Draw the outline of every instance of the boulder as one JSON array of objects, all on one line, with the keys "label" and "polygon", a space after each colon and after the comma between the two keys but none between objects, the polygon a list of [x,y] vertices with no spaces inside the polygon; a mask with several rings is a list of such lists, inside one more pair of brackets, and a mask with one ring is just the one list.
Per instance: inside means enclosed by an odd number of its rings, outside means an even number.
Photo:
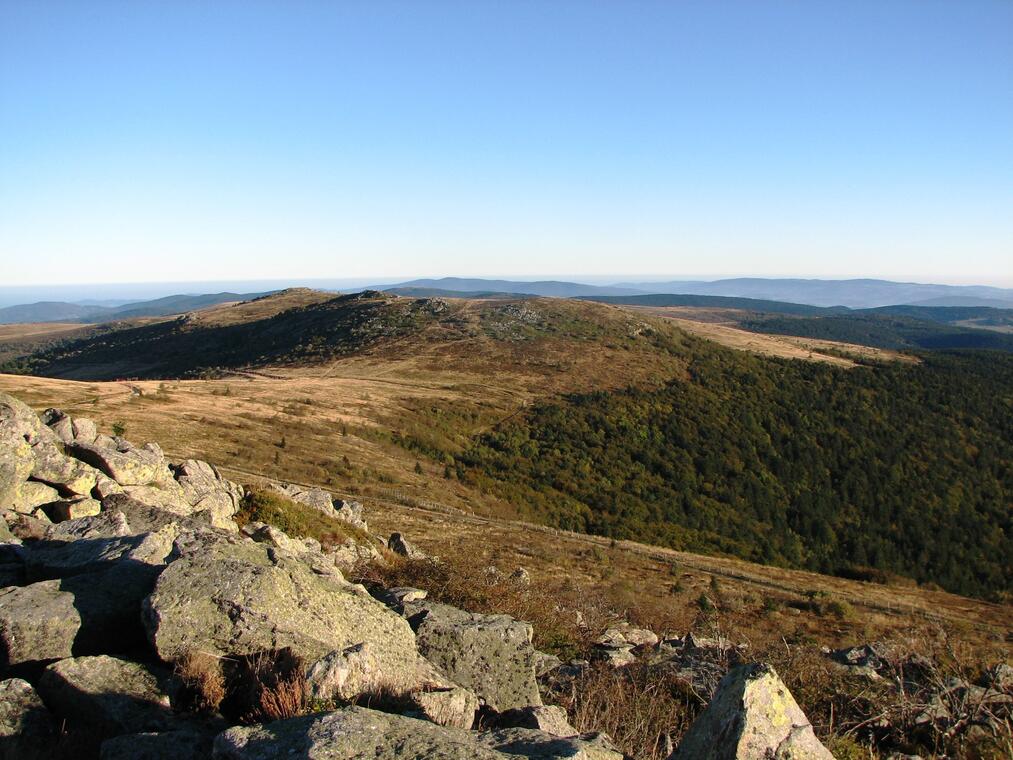
[{"label": "boulder", "polygon": [[101,745],[99,760],[206,760],[211,757],[214,737],[220,731],[209,725],[208,729],[197,727],[170,731],[120,735],[106,740]]},{"label": "boulder", "polygon": [[335,517],[365,532],[368,532],[368,525],[363,516],[363,507],[361,503],[356,501],[335,500],[333,506],[335,513]]},{"label": "boulder", "polygon": [[414,717],[421,717],[440,726],[468,729],[472,728],[479,705],[479,699],[472,690],[461,687],[452,687],[444,689],[415,692],[410,695],[413,710],[409,713]]},{"label": "boulder", "polygon": [[60,494],[56,489],[43,483],[35,481],[26,481],[21,483],[15,488],[10,505],[15,511],[30,515],[36,508],[60,499]]},{"label": "boulder", "polygon": [[98,472],[87,464],[65,454],[61,444],[48,443],[42,442],[33,447],[36,462],[30,475],[33,479],[47,484],[68,495],[89,496],[97,483]]},{"label": "boulder", "polygon": [[405,603],[404,613],[416,635],[419,651],[454,683],[472,689],[489,708],[498,711],[529,705],[542,705],[535,676],[531,625],[504,615],[485,615],[466,612],[448,605],[425,601]]},{"label": "boulder", "polygon": [[670,760],[759,760],[765,758],[772,760],[833,760],[831,753],[819,742],[808,720],[774,670],[764,663],[737,667],[721,681],[709,705],[689,729]]},{"label": "boulder", "polygon": [[362,654],[339,684],[339,696],[346,697],[382,689],[398,694],[424,684],[424,663],[418,655],[412,631],[404,620],[370,597],[361,586],[346,583],[335,568],[332,575],[320,575],[305,562],[265,545],[217,537],[193,538],[189,545],[177,541],[178,557],[164,570],[146,603],[144,617],[151,642],[162,659],[168,662],[194,649],[222,656],[245,655],[288,647],[308,664],[331,653],[362,646]]},{"label": "boulder", "polygon": [[579,732],[570,725],[565,711],[561,707],[553,706],[530,706],[512,709],[498,715],[495,722],[498,728],[532,728],[554,736],[566,737],[576,736]]},{"label": "boulder", "polygon": [[425,600],[427,596],[427,591],[409,587],[393,587],[395,588],[385,589],[377,593],[377,598],[385,604],[400,613],[403,609],[404,604]]},{"label": "boulder", "polygon": [[39,760],[51,756],[58,730],[55,720],[31,685],[22,679],[9,679],[0,682],[0,758],[14,760]]},{"label": "boulder", "polygon": [[558,656],[536,650],[534,660],[536,676],[541,677],[557,669],[562,665],[562,661]]},{"label": "boulder", "polygon": [[170,674],[163,670],[127,660],[102,655],[64,659],[48,666],[39,680],[38,691],[46,703],[73,726],[84,727],[104,737],[155,731],[164,731],[179,727],[183,720],[172,713],[169,694]]},{"label": "boulder", "polygon": [[272,483],[271,488],[292,500],[312,507],[331,517],[335,516],[332,497],[330,493],[321,489],[315,488],[306,489],[294,484],[284,484]]},{"label": "boulder", "polygon": [[152,589],[157,569],[149,566],[124,564],[102,572],[84,574],[61,580],[42,581],[25,586],[0,589],[0,671],[22,665],[66,658],[75,655],[126,650],[144,642],[144,632],[140,622],[141,602]]},{"label": "boulder", "polygon": [[43,538],[51,523],[41,512],[42,519],[33,515],[9,511],[4,513],[4,522],[7,526],[9,532],[18,540],[35,540]]},{"label": "boulder", "polygon": [[44,538],[48,540],[73,540],[129,536],[132,532],[130,526],[125,516],[121,511],[114,510],[101,512],[95,515],[74,519],[70,519],[47,528]]},{"label": "boulder", "polygon": [[30,581],[60,578],[107,569],[120,562],[158,566],[163,565],[173,548],[173,542],[179,531],[178,527],[170,524],[159,531],[113,538],[93,538],[70,541],[56,540],[35,542],[26,560],[26,571]]},{"label": "boulder", "polygon": [[89,497],[81,497],[73,499],[56,501],[41,507],[51,521],[55,523],[98,515],[101,510],[101,503]]},{"label": "boulder", "polygon": [[396,532],[391,534],[387,542],[387,546],[390,551],[410,559],[423,559],[427,556],[406,539],[401,533]]},{"label": "boulder", "polygon": [[165,460],[159,448],[152,443],[141,449],[126,448],[130,445],[122,441],[117,449],[111,449],[93,444],[75,443],[69,445],[68,450],[70,454],[104,473],[122,486],[142,486],[154,483],[167,483],[172,479]]},{"label": "boulder", "polygon": [[50,408],[44,411],[40,417],[42,422],[64,443],[70,443],[74,440],[73,423],[72,418],[61,410]]},{"label": "boulder", "polygon": [[87,418],[79,417],[73,419],[72,424],[72,432],[74,441],[87,444],[93,444],[98,435],[98,430],[95,422]]},{"label": "boulder", "polygon": [[[304,554],[312,550],[306,543],[291,538],[281,530],[271,525],[260,522],[251,522],[244,526],[241,532],[256,542],[275,547],[294,555]],[[319,551],[319,544],[317,550]]]},{"label": "boulder", "polygon": [[12,508],[19,489],[32,472],[36,463],[34,451],[24,437],[15,431],[0,424],[0,508]]},{"label": "boulder", "polygon": [[123,493],[140,502],[160,509],[171,514],[185,517],[193,514],[195,510],[185,496],[182,488],[174,481],[137,486],[127,485],[122,486]]},{"label": "boulder", "polygon": [[535,730],[519,729],[479,732],[442,726],[409,717],[375,711],[360,707],[349,707],[336,711],[275,722],[264,726],[234,727],[215,738],[214,757],[218,760],[273,760],[280,757],[341,758],[363,760],[400,760],[404,758],[439,758],[443,760],[501,760],[518,756],[546,760],[622,760],[622,754],[612,749],[601,736],[591,735],[562,739]]},{"label": "boulder", "polygon": [[41,442],[54,442],[58,440],[54,433],[46,427],[33,410],[21,401],[5,393],[0,393],[0,439],[3,432],[7,432],[33,446]]}]

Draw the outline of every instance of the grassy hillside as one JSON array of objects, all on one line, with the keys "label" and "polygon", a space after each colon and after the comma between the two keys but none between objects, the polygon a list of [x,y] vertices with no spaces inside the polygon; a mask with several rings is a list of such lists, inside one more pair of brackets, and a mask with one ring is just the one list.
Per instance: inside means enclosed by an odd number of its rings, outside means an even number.
[{"label": "grassy hillside", "polygon": [[721,552],[757,561],[833,573],[861,573],[868,567],[897,573],[967,594],[988,596],[1013,589],[1013,440],[1013,357],[1003,354],[931,354],[922,363],[844,370],[813,363],[781,361],[697,346],[685,380],[675,380],[662,389],[583,394],[541,405],[483,435],[461,460],[460,477],[527,507],[532,516],[566,528],[700,552]]}]

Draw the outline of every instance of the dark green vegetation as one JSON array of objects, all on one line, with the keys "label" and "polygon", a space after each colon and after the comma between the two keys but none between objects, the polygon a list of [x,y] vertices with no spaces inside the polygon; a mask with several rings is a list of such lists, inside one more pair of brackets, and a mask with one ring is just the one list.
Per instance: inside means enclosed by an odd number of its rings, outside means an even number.
[{"label": "dark green vegetation", "polygon": [[[1013,351],[1013,335],[989,330],[955,326],[913,317],[885,315],[864,312],[851,314],[801,318],[755,315],[744,318],[738,323],[740,327],[759,333],[788,335],[845,342],[888,349],[923,349],[934,350],[960,348],[974,348]],[[1001,313],[1005,310],[988,310]]]},{"label": "dark green vegetation", "polygon": [[832,573],[854,574],[869,566],[970,595],[997,597],[1013,589],[1013,355],[985,352],[927,354],[919,366],[902,363],[846,370],[815,363],[761,358],[698,343],[693,348],[687,377],[659,389],[573,395],[558,403],[543,403],[481,437],[459,461],[458,476],[527,508],[533,518],[566,528],[700,552],[721,552],[756,561]]},{"label": "dark green vegetation", "polygon": [[224,370],[271,364],[316,362],[353,353],[376,343],[408,335],[426,323],[445,306],[439,301],[398,299],[373,292],[338,297],[315,304],[289,309],[265,318],[250,321],[220,324],[188,317],[120,330],[63,344],[0,367],[0,371],[17,371],[56,377],[79,377],[93,379],[187,377],[214,376]]}]

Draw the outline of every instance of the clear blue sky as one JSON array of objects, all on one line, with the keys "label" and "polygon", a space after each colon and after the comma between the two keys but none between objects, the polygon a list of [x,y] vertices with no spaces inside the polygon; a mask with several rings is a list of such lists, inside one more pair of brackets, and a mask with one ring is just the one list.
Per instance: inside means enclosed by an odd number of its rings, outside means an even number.
[{"label": "clear blue sky", "polygon": [[1006,0],[655,2],[392,2],[0,0],[0,280],[2,284],[319,277],[626,275],[878,276],[1013,286],[1013,2]]}]

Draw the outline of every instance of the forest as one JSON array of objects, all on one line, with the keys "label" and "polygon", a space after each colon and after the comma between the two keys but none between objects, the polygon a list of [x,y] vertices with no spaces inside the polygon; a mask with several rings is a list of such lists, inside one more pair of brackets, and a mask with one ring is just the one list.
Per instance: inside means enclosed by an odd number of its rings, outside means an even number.
[{"label": "forest", "polygon": [[458,462],[458,476],[525,508],[532,518],[560,527],[698,552],[729,554],[753,561],[863,578],[894,574],[963,594],[989,598],[1008,597],[1013,581],[1013,356],[999,351],[938,351],[923,354],[919,364],[895,363],[844,370],[819,363],[762,358],[698,344],[684,376],[658,388],[582,394],[539,405],[479,437]]}]

